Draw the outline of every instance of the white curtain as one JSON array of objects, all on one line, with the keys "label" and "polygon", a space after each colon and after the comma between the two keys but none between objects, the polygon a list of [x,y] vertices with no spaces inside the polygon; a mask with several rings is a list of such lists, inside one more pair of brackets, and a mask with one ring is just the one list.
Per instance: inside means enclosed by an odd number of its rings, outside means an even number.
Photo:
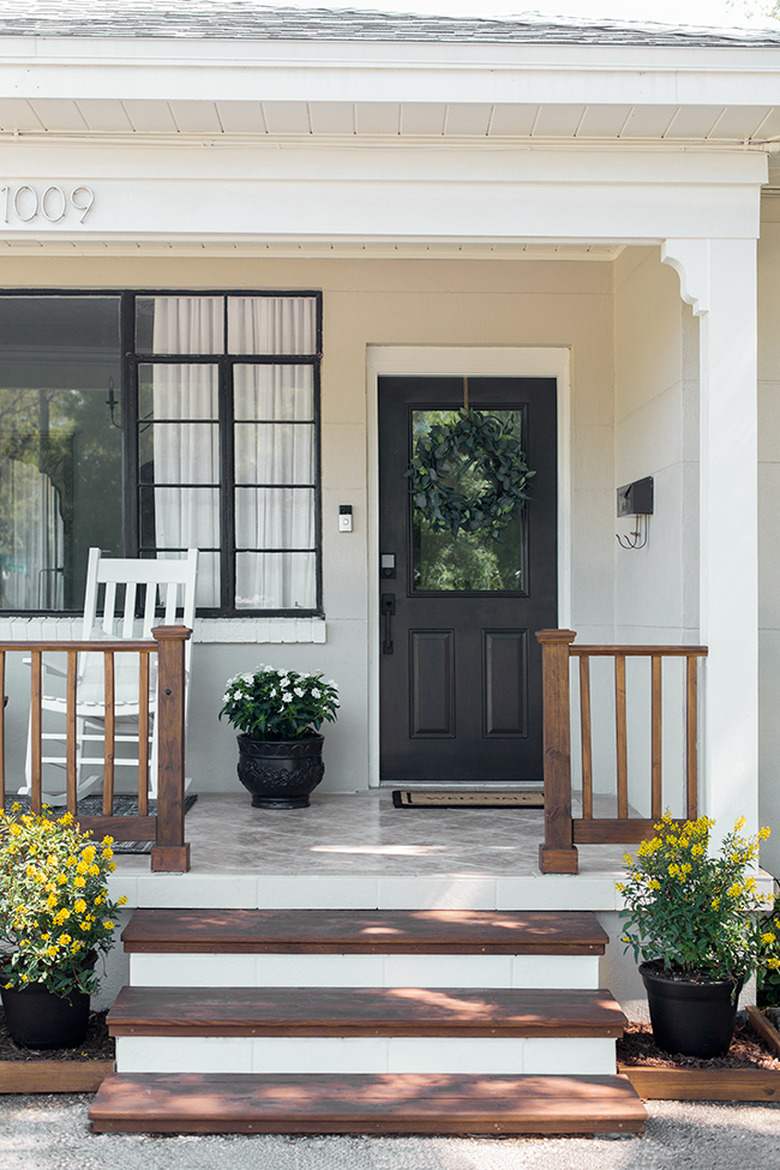
[{"label": "white curtain", "polygon": [[[310,366],[241,365],[234,365],[235,460],[236,466],[236,544],[239,548],[273,550],[314,549],[314,490],[310,487],[293,488],[289,485],[313,485],[315,475],[313,378]],[[218,491],[205,488],[165,488],[165,484],[219,483],[217,366],[183,363],[152,367],[155,420],[182,419],[182,424],[159,423],[154,426],[156,540],[158,547],[220,547]],[[313,353],[316,346],[314,302],[311,298],[273,297],[232,297],[228,299],[228,349],[231,354],[259,355]],[[267,551],[238,553],[236,571],[237,608],[282,609],[313,608],[316,602],[316,560],[314,552]],[[154,353],[173,355],[222,352],[222,298],[155,298],[154,313]],[[217,555],[204,554],[199,571],[198,600],[202,606],[219,606],[219,568]]]},{"label": "white curtain", "polygon": [[0,512],[3,518],[2,558],[0,562],[2,608],[25,610],[64,608],[64,529],[60,506],[60,494],[48,476],[32,465],[19,460],[5,459],[0,462]]}]

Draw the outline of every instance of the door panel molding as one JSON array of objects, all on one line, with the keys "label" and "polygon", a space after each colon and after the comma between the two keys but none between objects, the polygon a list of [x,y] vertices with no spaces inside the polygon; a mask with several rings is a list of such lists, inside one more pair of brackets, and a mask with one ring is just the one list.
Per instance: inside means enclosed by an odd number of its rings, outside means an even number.
[{"label": "door panel molding", "polygon": [[378,787],[380,754],[379,711],[380,633],[378,388],[379,377],[387,375],[432,376],[438,375],[534,377],[555,378],[557,386],[558,624],[565,626],[571,622],[571,517],[572,511],[571,354],[568,347],[494,347],[382,346],[367,346],[368,509],[369,589],[369,787]]}]

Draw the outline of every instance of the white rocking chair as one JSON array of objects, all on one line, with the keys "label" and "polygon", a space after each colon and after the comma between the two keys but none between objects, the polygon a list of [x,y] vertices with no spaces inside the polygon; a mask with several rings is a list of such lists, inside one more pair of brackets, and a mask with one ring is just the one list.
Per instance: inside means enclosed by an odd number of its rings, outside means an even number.
[{"label": "white rocking chair", "polygon": [[[183,559],[103,559],[98,548],[89,550],[81,640],[151,639],[151,629],[157,625],[183,625],[193,629],[198,549],[190,549]],[[105,742],[104,654],[87,652],[79,654],[77,684],[76,731],[77,796],[82,797],[102,784],[104,758],[94,746]],[[113,766],[138,768],[142,747],[139,741],[139,669],[136,655],[116,654],[114,688],[115,745],[135,745],[128,751],[116,750]],[[50,803],[64,802],[65,791],[66,701],[64,694],[43,694],[41,706],[45,728],[43,732],[42,779],[43,798]],[[150,737],[145,750],[152,755],[149,770],[149,795],[157,797],[157,684],[156,655],[151,658],[149,710]],[[32,718],[28,730],[25,784],[20,793],[30,794],[32,770]],[[189,683],[192,640],[185,642],[185,724],[189,702]],[[44,662],[45,674],[65,678],[65,671],[49,662]]]}]

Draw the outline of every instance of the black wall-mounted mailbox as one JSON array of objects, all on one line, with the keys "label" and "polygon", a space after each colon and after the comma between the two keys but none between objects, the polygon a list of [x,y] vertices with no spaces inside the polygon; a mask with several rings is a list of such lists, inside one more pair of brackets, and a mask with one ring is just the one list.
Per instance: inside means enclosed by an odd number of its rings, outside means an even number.
[{"label": "black wall-mounted mailbox", "polygon": [[654,491],[652,477],[646,477],[632,483],[617,488],[617,517],[623,517],[633,515],[653,515]]}]

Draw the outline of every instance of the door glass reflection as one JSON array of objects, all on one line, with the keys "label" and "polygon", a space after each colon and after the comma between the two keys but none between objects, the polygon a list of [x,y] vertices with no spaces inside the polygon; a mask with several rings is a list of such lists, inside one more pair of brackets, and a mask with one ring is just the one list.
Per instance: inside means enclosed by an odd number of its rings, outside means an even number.
[{"label": "door glass reflection", "polygon": [[[448,531],[435,531],[425,514],[412,502],[412,571],[414,592],[522,593],[526,592],[526,510],[522,508],[498,535],[460,530],[455,537]],[[478,494],[486,483],[471,461],[463,459],[447,473],[445,482],[461,493]],[[458,420],[458,410],[413,410],[412,415],[412,448],[437,423],[448,425]],[[512,434],[522,441],[523,410],[479,408],[509,427]]]}]

